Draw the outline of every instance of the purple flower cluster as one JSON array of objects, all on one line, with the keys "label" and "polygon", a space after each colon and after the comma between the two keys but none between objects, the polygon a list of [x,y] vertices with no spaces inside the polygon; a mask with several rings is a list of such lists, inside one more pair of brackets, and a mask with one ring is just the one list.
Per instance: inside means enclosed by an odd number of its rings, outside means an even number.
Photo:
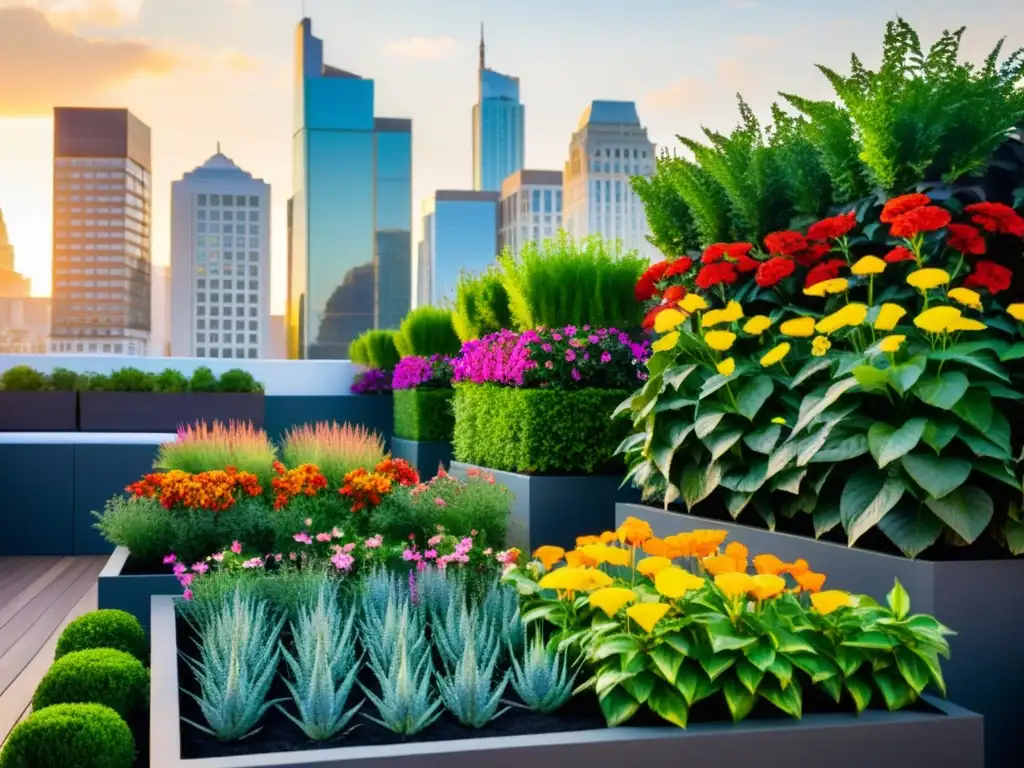
[{"label": "purple flower cluster", "polygon": [[352,394],[377,394],[388,393],[392,390],[391,376],[388,372],[381,369],[372,368],[356,375],[350,389]]},{"label": "purple flower cluster", "polygon": [[452,361],[450,357],[439,355],[434,355],[428,358],[420,356],[408,356],[401,359],[394,369],[392,380],[392,386],[394,390],[410,389],[418,387],[435,387],[439,388],[450,387],[452,376]]},{"label": "purple flower cluster", "polygon": [[571,325],[561,329],[540,328],[519,333],[505,330],[464,344],[460,356],[453,362],[454,382],[492,383],[516,387],[541,387],[631,389],[644,377],[643,363],[649,358],[650,350],[647,341],[635,342],[627,334],[616,329],[591,329],[588,325],[580,328]]}]

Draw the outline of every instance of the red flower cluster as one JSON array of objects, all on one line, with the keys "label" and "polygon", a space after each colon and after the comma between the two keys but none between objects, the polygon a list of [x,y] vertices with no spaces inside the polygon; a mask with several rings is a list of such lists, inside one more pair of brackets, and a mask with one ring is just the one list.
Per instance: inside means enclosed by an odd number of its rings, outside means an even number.
[{"label": "red flower cluster", "polygon": [[884,261],[888,263],[896,263],[913,260],[915,259],[914,255],[910,250],[903,246],[897,246],[888,252],[884,257]]},{"label": "red flower cluster", "polygon": [[779,256],[774,256],[766,261],[761,263],[757,270],[755,280],[760,287],[772,287],[787,277],[793,274],[796,266],[793,260]]},{"label": "red flower cluster", "polygon": [[402,486],[413,486],[419,483],[420,479],[418,474],[407,461],[400,459],[386,458],[377,465],[374,471],[388,478],[392,481]]},{"label": "red flower cluster", "polygon": [[647,311],[642,322],[642,328],[645,330],[653,330],[656,317],[662,311],[668,307],[662,305],[658,305]]},{"label": "red flower cluster", "polygon": [[178,470],[171,470],[165,473],[149,473],[141,480],[126,487],[126,491],[136,497],[157,498],[165,509],[169,510],[177,506],[189,509],[200,509],[212,511],[224,511],[235,505],[237,498],[236,490],[254,497],[263,493],[256,475],[246,472],[239,472],[234,466],[222,470],[213,470],[193,474]]},{"label": "red flower cluster", "polygon": [[278,476],[271,479],[271,485],[275,494],[274,509],[278,510],[287,505],[295,496],[302,495],[313,497],[318,491],[327,487],[327,480],[316,465],[306,463],[290,470],[286,469],[280,462],[275,461],[273,465],[274,471]]},{"label": "red flower cluster", "polygon": [[883,208],[880,218],[881,222],[890,224],[894,223],[896,219],[913,210],[922,207],[930,205],[932,201],[927,195],[917,193],[900,196],[892,199],[887,202]]},{"label": "red flower cluster", "polygon": [[770,254],[793,257],[807,250],[808,243],[803,234],[793,231],[772,232],[764,237],[765,246]]},{"label": "red flower cluster", "polygon": [[946,227],[951,222],[951,215],[946,209],[930,205],[916,208],[896,218],[891,225],[890,232],[895,237],[911,238],[922,232],[933,231]]},{"label": "red flower cluster", "polygon": [[966,206],[965,211],[972,215],[972,221],[983,229],[992,233],[1013,235],[1019,237],[1024,237],[1024,219],[1011,207],[1001,203],[981,202]]},{"label": "red flower cluster", "polygon": [[819,262],[821,259],[831,251],[831,246],[826,243],[810,242],[805,250],[794,255],[793,257],[797,264],[808,268]]},{"label": "red flower cluster", "polygon": [[994,262],[986,260],[980,260],[976,263],[974,271],[964,280],[964,286],[972,288],[983,288],[992,294],[1007,290],[1011,285],[1013,274],[1010,270]]},{"label": "red flower cluster", "polygon": [[949,247],[964,254],[977,255],[985,254],[986,249],[986,243],[982,234],[974,227],[967,224],[955,223],[950,223],[947,228],[948,233],[947,242]]},{"label": "red flower cluster", "polygon": [[841,259],[830,259],[830,260],[819,263],[808,271],[805,281],[805,287],[810,287],[818,283],[838,277],[841,269],[846,266],[846,262]]},{"label": "red flower cluster", "polygon": [[645,302],[653,298],[657,293],[657,282],[663,278],[664,273],[669,266],[668,262],[663,261],[651,265],[639,278],[635,287],[635,296],[638,302]]},{"label": "red flower cluster", "polygon": [[661,278],[665,279],[682,275],[689,271],[694,264],[693,259],[684,256],[666,263],[668,265],[664,271]]},{"label": "red flower cluster", "polygon": [[856,212],[852,210],[846,213],[823,219],[811,225],[807,234],[807,240],[824,241],[837,239],[846,235],[856,226]]},{"label": "red flower cluster", "polygon": [[719,262],[726,258],[732,261],[737,261],[742,257],[748,257],[753,247],[752,243],[742,242],[736,243],[716,243],[707,247],[703,253],[701,261],[705,265]]},{"label": "red flower cluster", "polygon": [[703,290],[708,290],[720,284],[734,284],[738,278],[737,265],[727,261],[719,261],[705,265],[699,272],[695,280],[695,285]]},{"label": "red flower cluster", "polygon": [[370,473],[365,468],[361,467],[347,473],[344,477],[343,484],[338,493],[352,500],[352,513],[357,512],[363,509],[379,505],[384,495],[390,491],[392,484],[391,478],[377,472]]},{"label": "red flower cluster", "polygon": [[662,296],[663,305],[671,305],[681,300],[687,293],[685,287],[678,285],[671,285],[664,289]]}]

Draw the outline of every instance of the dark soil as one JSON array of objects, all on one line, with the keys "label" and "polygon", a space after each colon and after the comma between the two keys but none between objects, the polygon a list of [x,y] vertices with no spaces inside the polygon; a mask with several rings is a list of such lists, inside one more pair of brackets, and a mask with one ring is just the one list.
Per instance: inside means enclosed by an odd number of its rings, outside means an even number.
[{"label": "dark soil", "polygon": [[164,564],[160,561],[150,561],[138,558],[130,553],[121,570],[121,575],[129,575],[133,576],[146,575],[172,575],[172,566]]}]

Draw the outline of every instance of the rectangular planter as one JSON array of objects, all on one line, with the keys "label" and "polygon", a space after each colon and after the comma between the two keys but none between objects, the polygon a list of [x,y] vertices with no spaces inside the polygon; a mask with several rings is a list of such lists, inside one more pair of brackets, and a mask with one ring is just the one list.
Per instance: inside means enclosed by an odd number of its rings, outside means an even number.
[{"label": "rectangular planter", "polygon": [[440,465],[447,471],[451,464],[453,455],[451,442],[416,441],[393,437],[391,441],[391,452],[393,457],[404,459],[417,471],[421,478],[425,480],[436,476]]},{"label": "rectangular planter", "polygon": [[72,432],[77,430],[77,393],[72,391],[0,391],[0,432],[52,432],[65,431]]},{"label": "rectangular planter", "polygon": [[299,426],[321,422],[330,422],[358,424],[378,433],[384,438],[386,448],[393,435],[393,404],[391,395],[285,395],[266,397],[266,430],[271,439],[280,441],[287,431]]},{"label": "rectangular planter", "polygon": [[176,393],[130,392],[81,392],[79,398],[79,425],[82,432],[176,432],[179,426],[202,420],[211,422],[215,420],[226,424],[230,421],[252,422],[257,428],[262,428],[265,420],[263,393],[205,393],[194,392]]},{"label": "rectangular planter", "polygon": [[0,542],[0,556],[53,555],[67,556],[74,554],[74,444],[54,441],[52,434],[42,435],[26,433],[0,435]]},{"label": "rectangular planter", "polygon": [[631,488],[618,489],[623,477],[615,475],[550,476],[518,474],[452,461],[451,473],[464,481],[471,467],[492,474],[496,482],[508,488],[514,498],[510,515],[506,544],[529,553],[544,544],[573,548],[576,537],[587,534],[597,534],[614,528],[616,501],[634,501],[640,493]]},{"label": "rectangular planter", "polygon": [[624,765],[665,768],[687,765],[739,766],[756,763],[763,766],[787,766],[797,763],[803,768],[885,768],[905,765],[910,755],[917,764],[965,768],[983,767],[983,726],[981,717],[950,703],[928,700],[935,711],[871,712],[860,715],[809,715],[800,720],[750,720],[737,724],[696,724],[685,730],[672,727],[623,727],[597,730],[328,749],[188,760],[181,757],[177,639],[172,597],[158,596],[152,598],[150,742],[150,768],[434,768],[443,764],[447,768],[519,768],[523,766],[587,766],[591,768],[620,768]]},{"label": "rectangular planter", "polygon": [[950,639],[951,660],[942,662],[950,698],[985,717],[987,764],[991,767],[1018,764],[1020,740],[1019,712],[1024,708],[1024,655],[1020,650],[1020,618],[1024,613],[1024,558],[989,561],[919,561],[835,544],[641,505],[619,504],[616,511],[617,524],[630,515],[647,520],[658,537],[710,527],[729,531],[729,540],[739,541],[749,549],[750,557],[769,552],[788,562],[803,557],[814,570],[827,574],[826,588],[841,589],[882,600],[898,578],[911,597],[911,613],[929,613],[958,633]]},{"label": "rectangular planter", "polygon": [[171,573],[155,575],[125,575],[121,573],[130,553],[126,547],[117,547],[108,560],[97,580],[99,609],[117,609],[125,611],[137,617],[145,631],[149,632],[151,623],[150,608],[151,600],[155,595],[171,597],[182,594],[182,589],[176,577]]}]

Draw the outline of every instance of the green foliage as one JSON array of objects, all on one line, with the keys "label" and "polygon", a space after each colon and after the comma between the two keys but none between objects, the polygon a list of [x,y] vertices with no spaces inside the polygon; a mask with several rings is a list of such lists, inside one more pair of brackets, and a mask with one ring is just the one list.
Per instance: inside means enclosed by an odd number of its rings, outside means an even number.
[{"label": "green foliage", "polygon": [[478,275],[461,274],[458,282],[453,320],[453,326],[459,338],[463,342],[479,338],[504,329],[511,329],[512,323],[508,293],[503,283],[501,272],[493,267]]},{"label": "green foliage", "polygon": [[57,704],[86,703],[104,704],[123,717],[129,718],[144,710],[148,702],[149,688],[149,674],[141,662],[129,653],[111,648],[94,648],[72,652],[57,659],[45,675],[34,693],[32,705],[35,711]]},{"label": "green foliage", "polygon": [[210,368],[205,366],[200,366],[194,371],[189,384],[189,389],[194,392],[216,392],[218,388],[218,381],[216,376]]},{"label": "green foliage", "polygon": [[546,647],[542,632],[536,630],[529,641],[523,637],[521,655],[510,657],[513,673],[511,682],[515,691],[530,710],[547,714],[553,713],[566,704],[572,695],[577,673],[570,673],[568,660],[566,654],[556,649]]},{"label": "green foliage", "polygon": [[172,369],[165,369],[155,377],[153,384],[154,391],[164,393],[176,393],[187,392],[189,388],[189,378],[179,371]]},{"label": "green foliage", "polygon": [[455,387],[455,425],[453,444],[455,456],[458,461],[498,470],[531,473],[593,473],[605,469],[628,428],[621,422],[613,422],[609,417],[626,393],[620,391],[591,389],[571,390],[510,388],[488,385],[460,384]]},{"label": "green foliage", "polygon": [[434,307],[428,305],[410,311],[405,317],[395,338],[395,343],[401,357],[416,355],[426,357],[437,354],[444,355],[455,355],[460,351],[461,344],[453,324],[453,314],[450,309]]},{"label": "green foliage", "polygon": [[237,590],[244,598],[266,603],[290,621],[296,621],[304,608],[316,603],[320,591],[326,586],[338,591],[340,583],[333,565],[324,567],[285,568],[269,573],[252,569],[217,569],[192,581],[193,599],[176,603],[176,610],[194,624],[202,623],[203,617],[219,611],[222,605],[233,598]]},{"label": "green foliage", "polygon": [[428,389],[415,388],[395,391],[393,395],[394,413],[394,433],[396,437],[409,440],[426,441],[451,441],[454,428],[454,415],[452,409],[453,390],[449,389]]},{"label": "green foliage", "polygon": [[352,341],[349,348],[349,358],[353,363],[369,367],[370,363],[369,356],[366,344],[365,333]]},{"label": "green foliage", "polygon": [[633,189],[644,204],[648,223],[652,233],[647,239],[664,254],[679,255],[701,248],[701,239],[694,215],[682,193],[677,177],[685,171],[681,169],[682,160],[663,152],[657,160],[655,173],[651,177],[634,176],[631,183]]},{"label": "green foliage", "polygon": [[251,373],[242,369],[234,368],[223,373],[220,377],[218,383],[218,391],[225,393],[259,393],[263,391],[263,386],[256,382]]},{"label": "green foliage", "polygon": [[353,341],[349,352],[352,362],[370,367],[389,371],[394,368],[401,356],[396,345],[397,337],[400,332],[393,330],[373,329],[364,332],[360,337]]},{"label": "green foliage", "polygon": [[[461,652],[457,657],[450,649],[444,657],[447,663],[447,674],[437,676],[438,691],[446,709],[463,725],[473,728],[481,728],[507,711],[507,706],[499,710],[503,694],[509,682],[510,673],[506,671],[503,675],[496,675],[500,651],[497,633],[486,615],[478,612],[468,613],[463,605],[462,626],[470,629],[469,637],[464,637]],[[443,632],[434,635],[435,643],[445,636]],[[439,644],[440,648],[449,647]]]},{"label": "green foliage", "polygon": [[154,376],[137,368],[127,367],[113,371],[110,375],[108,383],[106,387],[107,391],[128,392],[151,392],[154,388]]},{"label": "green foliage", "polygon": [[586,324],[596,327],[640,328],[644,309],[635,299],[634,290],[636,282],[648,265],[647,261],[635,252],[622,253],[599,237],[589,237],[577,244],[563,231],[557,238],[538,243],[528,242],[516,257],[508,250],[499,257],[503,283],[508,294],[511,313],[518,330]]},{"label": "green foliage", "polygon": [[[86,383],[83,376],[69,369],[59,367],[53,369],[49,377],[49,382],[52,389],[59,391],[76,391],[84,388]],[[5,388],[0,384],[0,389]]]},{"label": "green foliage", "polygon": [[0,768],[130,768],[135,764],[135,744],[130,728],[117,713],[108,707],[97,704],[57,704],[32,713],[28,719],[16,725],[8,737],[0,754]]},{"label": "green foliage", "polygon": [[112,609],[104,609],[89,612],[77,618],[65,627],[58,640],[54,657],[58,659],[77,651],[98,648],[111,648],[125,652],[144,662],[148,660],[149,648],[145,633],[136,617],[124,611]]},{"label": "green foliage", "polygon": [[11,391],[40,391],[48,389],[47,376],[28,366],[20,365],[7,369],[0,377],[0,390]]},{"label": "green foliage", "polygon": [[772,110],[773,125],[767,130],[769,145],[777,159],[781,171],[783,184],[788,190],[794,213],[817,217],[833,200],[831,180],[820,153],[808,134],[809,121],[789,115],[773,103]]}]

